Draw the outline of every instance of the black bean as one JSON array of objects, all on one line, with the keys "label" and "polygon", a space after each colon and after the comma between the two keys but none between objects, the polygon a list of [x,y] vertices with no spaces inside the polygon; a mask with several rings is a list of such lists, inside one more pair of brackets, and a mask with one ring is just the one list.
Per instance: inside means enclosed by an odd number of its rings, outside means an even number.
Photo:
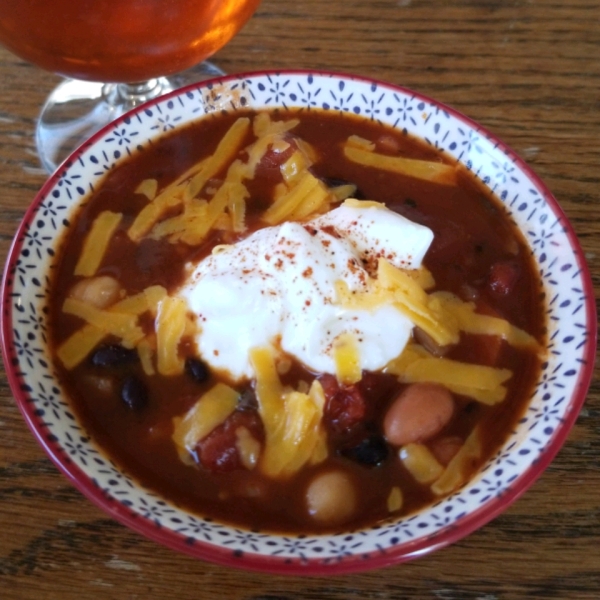
[{"label": "black bean", "polygon": [[102,345],[95,350],[91,357],[91,361],[94,366],[101,367],[116,367],[133,363],[139,360],[136,350],[124,348],[124,347],[117,344],[112,345]]},{"label": "black bean", "polygon": [[199,359],[190,357],[186,359],[185,364],[185,370],[196,382],[201,383],[207,380],[209,376],[209,370],[206,364]]},{"label": "black bean", "polygon": [[387,457],[389,453],[389,447],[381,435],[371,435],[364,438],[354,446],[342,450],[342,455],[354,461],[367,466],[375,466],[381,464]]},{"label": "black bean", "polygon": [[121,400],[131,409],[137,411],[142,409],[148,404],[148,391],[144,383],[138,378],[138,377],[131,375],[126,377],[121,388]]}]

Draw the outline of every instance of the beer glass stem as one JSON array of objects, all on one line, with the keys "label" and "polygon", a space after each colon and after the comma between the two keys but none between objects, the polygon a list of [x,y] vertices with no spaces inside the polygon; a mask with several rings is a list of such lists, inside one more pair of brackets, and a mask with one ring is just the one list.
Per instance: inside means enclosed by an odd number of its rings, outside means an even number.
[{"label": "beer glass stem", "polygon": [[168,79],[164,78],[156,78],[145,82],[129,83],[121,83],[114,86],[119,97],[115,102],[123,102],[129,107],[134,107],[146,101],[154,98],[173,89]]},{"label": "beer glass stem", "polygon": [[39,157],[43,167],[50,174],[78,147],[91,136],[132,108],[161,95],[189,84],[220,76],[225,73],[210,62],[204,62],[193,68],[169,77],[162,77],[143,82],[110,84],[67,79],[58,85],[47,100],[40,114],[36,129],[36,144]]}]

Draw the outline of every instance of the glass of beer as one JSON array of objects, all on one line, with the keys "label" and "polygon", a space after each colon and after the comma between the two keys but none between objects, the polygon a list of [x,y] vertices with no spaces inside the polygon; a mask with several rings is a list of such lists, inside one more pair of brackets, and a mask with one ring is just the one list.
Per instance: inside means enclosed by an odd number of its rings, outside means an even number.
[{"label": "glass of beer", "polygon": [[0,5],[0,43],[15,54],[44,69],[61,75],[66,78],[49,97],[41,112],[36,131],[37,150],[44,168],[51,172],[85,139],[133,106],[189,83],[222,74],[221,70],[205,60],[226,44],[242,27],[258,7],[260,0],[1,0]]}]

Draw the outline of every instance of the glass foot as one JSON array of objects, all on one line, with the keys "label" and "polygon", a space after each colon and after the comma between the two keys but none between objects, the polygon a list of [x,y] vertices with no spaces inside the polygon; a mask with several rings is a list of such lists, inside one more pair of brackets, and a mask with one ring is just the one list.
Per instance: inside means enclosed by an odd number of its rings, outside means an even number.
[{"label": "glass foot", "polygon": [[103,127],[120,116],[128,110],[146,101],[171,91],[192,83],[223,75],[223,71],[210,62],[203,62],[195,67],[172,76],[159,78],[137,84],[107,84],[67,79],[57,86],[45,103],[39,116],[36,132],[36,144],[39,158],[42,165],[47,172],[51,173],[83,142]]}]

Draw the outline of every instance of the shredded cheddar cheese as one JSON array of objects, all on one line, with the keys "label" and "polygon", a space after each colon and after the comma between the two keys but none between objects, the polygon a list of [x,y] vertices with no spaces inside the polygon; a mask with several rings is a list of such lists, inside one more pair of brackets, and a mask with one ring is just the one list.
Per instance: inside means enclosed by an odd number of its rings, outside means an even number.
[{"label": "shredded cheddar cheese", "polygon": [[[213,154],[194,165],[175,181],[160,191],[156,191],[156,180],[144,180],[134,192],[146,195],[150,201],[138,214],[128,230],[128,235],[132,241],[139,242],[147,236],[153,239],[166,239],[172,243],[181,242],[192,246],[200,244],[211,230],[242,232],[246,230],[246,201],[249,195],[243,180],[254,179],[256,168],[269,149],[277,153],[284,152],[291,146],[284,136],[299,124],[298,120],[272,121],[267,113],[259,113],[252,122],[252,129],[257,138],[248,146],[241,149],[250,127],[250,119],[243,117],[234,122],[217,147]],[[355,190],[355,186],[347,185],[331,190],[309,172],[309,168],[317,157],[315,150],[305,142],[296,138],[296,148],[288,160],[280,166],[284,180],[272,204],[262,217],[266,223],[273,224],[288,220],[304,220],[315,214],[326,212],[332,204],[348,197]],[[216,185],[206,183],[226,168],[225,179]],[[234,157],[243,150],[245,161]]]},{"label": "shredded cheddar cheese", "polygon": [[187,316],[187,309],[184,301],[180,298],[167,296],[160,302],[156,322],[157,362],[157,371],[163,375],[176,375],[182,373],[184,369],[184,359],[178,355],[178,346],[185,331]]},{"label": "shredded cheddar cheese", "polygon": [[63,305],[63,312],[77,316],[84,320],[97,329],[101,331],[106,335],[113,335],[121,339],[126,347],[134,347],[145,335],[137,323],[137,319],[135,315],[108,310],[102,310],[95,307],[88,303],[82,302],[73,298],[67,298]]},{"label": "shredded cheddar cheese", "polygon": [[503,400],[507,390],[503,384],[512,376],[511,371],[487,366],[465,363],[445,358],[435,357],[430,354],[423,348],[413,344],[409,344],[402,354],[387,365],[386,372],[397,375],[400,380],[407,383],[425,382],[438,383],[446,387],[452,392],[470,397],[485,404],[492,405]]},{"label": "shredded cheddar cheese", "polygon": [[246,224],[245,220],[246,214],[246,201],[248,194],[246,188],[242,189],[238,187],[239,194],[230,194],[228,209],[230,216],[232,230],[236,232],[242,232],[246,230]]},{"label": "shredded cheddar cheese", "polygon": [[83,327],[74,333],[57,348],[57,356],[61,363],[68,369],[72,369],[82,362],[95,347],[106,337],[106,332],[92,325],[88,324]]},{"label": "shredded cheddar cheese", "polygon": [[[309,172],[305,171],[294,186],[286,193],[273,203],[262,215],[262,220],[271,225],[275,225],[289,219],[293,212],[298,210],[303,203],[308,204],[309,208],[307,213],[306,209],[299,211],[301,214],[305,213],[309,214],[314,211],[313,206],[318,206],[326,199],[328,192],[322,182]],[[316,196],[316,200],[312,199]]]},{"label": "shredded cheddar cheese", "polygon": [[[127,297],[104,310],[95,309],[93,305],[80,302],[71,298],[62,311],[74,314],[87,321],[87,324],[73,334],[57,348],[57,355],[59,359],[67,369],[72,369],[84,360],[89,353],[109,334],[121,337],[120,333],[134,332],[134,339],[128,338],[123,338],[123,346],[134,347],[137,341],[141,343],[144,337],[142,332],[137,326],[137,317],[148,310],[155,315],[158,302],[166,295],[166,290],[161,286],[151,286],[139,294]],[[118,330],[117,325],[124,326],[123,330]]]},{"label": "shredded cheddar cheese", "polygon": [[526,332],[516,327],[505,320],[494,316],[479,314],[475,312],[475,304],[462,301],[454,295],[447,292],[437,292],[432,295],[431,306],[436,310],[456,320],[459,328],[468,333],[483,335],[492,335],[500,337],[513,346],[518,347],[529,348],[536,351],[541,351],[536,339]]},{"label": "shredded cheddar cheese", "polygon": [[307,394],[299,391],[284,389],[280,381],[272,351],[267,348],[256,348],[251,351],[251,358],[256,374],[256,393],[259,406],[259,413],[265,429],[265,446],[258,466],[264,474],[273,478],[285,478],[296,472],[305,464],[319,462],[327,456],[326,435],[322,423],[322,418],[325,400],[321,383],[314,380]]},{"label": "shredded cheddar cheese", "polygon": [[230,387],[222,383],[217,383],[196,402],[183,418],[175,418],[174,423],[174,432],[172,438],[182,454],[186,454],[194,449],[198,443],[218,426],[222,424],[236,408],[240,394]]},{"label": "shredded cheddar cheese", "polygon": [[[171,242],[182,241],[191,245],[200,243],[226,207],[232,192],[244,196],[246,192],[238,188],[232,191],[231,184],[236,183],[241,186],[239,182],[229,181],[223,191],[219,190],[206,208],[201,208],[206,202],[194,202],[208,181],[231,162],[240,149],[250,127],[250,120],[244,117],[235,121],[210,157],[194,165],[174,182],[159,193],[138,214],[127,233],[132,241],[138,242],[149,234],[155,238],[169,236]],[[171,210],[183,207],[183,214],[167,219],[165,223],[161,223]]]},{"label": "shredded cheddar cheese", "polygon": [[128,230],[128,235],[131,240],[138,243],[166,213],[173,208],[180,206],[183,201],[181,194],[183,192],[181,185],[167,188],[161,192],[149,203],[140,211]]},{"label": "shredded cheddar cheese", "polygon": [[184,200],[188,201],[195,197],[202,189],[207,182],[221,170],[231,162],[239,150],[250,128],[250,120],[246,117],[242,117],[237,119],[221,140],[212,156],[204,164],[201,170],[191,179],[184,192]]},{"label": "shredded cheddar cheese", "polygon": [[362,379],[362,374],[359,350],[354,336],[350,333],[345,333],[338,336],[335,340],[333,346],[333,353],[336,370],[336,374],[338,382],[343,385],[349,385],[354,384]]},{"label": "shredded cheddar cheese", "polygon": [[122,214],[109,211],[104,211],[98,215],[94,221],[91,229],[84,242],[83,249],[75,268],[74,274],[86,277],[94,276],[103,259],[110,241],[114,233],[122,220]]},{"label": "shredded cheddar cheese", "polygon": [[439,162],[414,159],[398,156],[392,156],[374,152],[374,148],[365,144],[359,144],[354,140],[344,146],[344,154],[349,160],[362,165],[409,176],[415,178],[445,185],[456,185],[457,181],[456,170],[454,166]]},{"label": "shredded cheddar cheese", "polygon": [[470,471],[471,463],[480,458],[482,450],[480,427],[476,426],[467,438],[463,445],[452,459],[438,479],[432,484],[431,489],[436,495],[440,496],[449,494],[458,489],[466,481],[467,475]]},{"label": "shredded cheddar cheese", "polygon": [[420,284],[419,280],[408,275],[406,271],[396,268],[383,258],[378,261],[378,285],[393,292],[394,305],[405,314],[416,326],[420,327],[440,345],[454,344],[459,341],[459,330],[455,321],[444,314],[436,311],[436,307],[431,305],[430,298]]},{"label": "shredded cheddar cheese", "polygon": [[156,371],[153,363],[153,359],[155,351],[155,339],[153,345],[148,338],[144,338],[137,346],[137,350],[144,373],[149,376],[154,375]]},{"label": "shredded cheddar cheese", "polygon": [[426,445],[419,443],[409,443],[401,448],[399,452],[399,456],[403,464],[419,484],[430,484],[437,480],[442,474],[444,470],[443,466],[438,462]]},{"label": "shredded cheddar cheese", "polygon": [[253,131],[257,138],[263,138],[275,135],[280,136],[292,130],[298,126],[300,122],[298,119],[291,119],[287,121],[273,121],[268,113],[264,112],[258,114],[253,121]]},{"label": "shredded cheddar cheese", "polygon": [[144,179],[138,186],[133,193],[140,194],[146,196],[149,200],[153,200],[156,195],[158,187],[158,181],[155,179]]},{"label": "shredded cheddar cheese", "polygon": [[247,428],[242,426],[236,430],[236,447],[242,463],[246,469],[251,470],[257,466],[262,447],[260,443]]},{"label": "shredded cheddar cheese", "polygon": [[356,193],[357,189],[356,185],[352,184],[344,184],[331,188],[330,189],[330,193],[339,201],[346,200],[353,197]]},{"label": "shredded cheddar cheese", "polygon": [[298,150],[296,150],[285,163],[281,165],[280,170],[284,180],[288,184],[292,184],[299,179],[302,174],[307,170],[310,165],[304,153]]},{"label": "shredded cheddar cheese", "polygon": [[393,513],[398,511],[402,508],[403,504],[403,497],[402,492],[400,487],[396,486],[391,490],[387,500],[387,506],[388,512]]},{"label": "shredded cheddar cheese", "polygon": [[375,144],[368,140],[357,135],[352,135],[348,137],[346,143],[346,147],[359,149],[372,152],[375,150]]},{"label": "shredded cheddar cheese", "polygon": [[185,205],[184,211],[178,215],[157,222],[148,233],[148,237],[155,239],[167,238],[172,243],[182,241],[187,243],[194,242],[197,236],[196,232],[197,226],[201,227],[206,218],[208,210],[206,200],[193,199]]},{"label": "shredded cheddar cheese", "polygon": [[[383,258],[378,261],[377,278],[370,278],[365,292],[351,292],[342,281],[336,282],[336,301],[345,308],[370,310],[385,304],[392,304],[407,316],[441,346],[458,343],[461,331],[474,334],[499,336],[514,346],[540,350],[537,341],[529,334],[500,318],[476,313],[474,304],[462,301],[454,295],[446,292],[427,293],[435,284],[430,272],[425,269],[409,271],[396,268]],[[468,396],[488,405],[492,405],[502,401],[506,395],[507,388],[503,385],[513,374],[508,370],[450,360],[429,355],[424,349],[416,350],[417,346],[409,345],[400,356],[389,363],[386,369],[407,383],[424,382],[440,383],[455,393]]]}]

